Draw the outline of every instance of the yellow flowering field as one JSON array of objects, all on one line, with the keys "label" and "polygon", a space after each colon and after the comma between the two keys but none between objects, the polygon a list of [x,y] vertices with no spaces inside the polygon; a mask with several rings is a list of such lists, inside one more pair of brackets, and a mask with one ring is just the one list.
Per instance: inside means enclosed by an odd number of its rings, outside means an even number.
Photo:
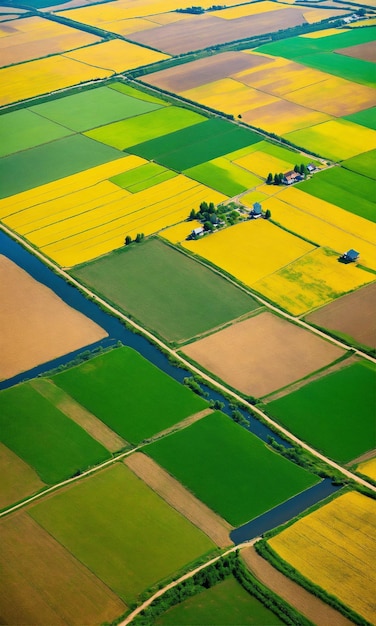
[{"label": "yellow flowering field", "polygon": [[287,172],[293,165],[293,164],[261,151],[256,151],[252,153],[234,161],[234,163],[264,178],[267,178],[269,172]]},{"label": "yellow flowering field", "polygon": [[269,540],[270,545],[280,557],[289,563],[304,576],[338,598],[370,622],[374,623],[375,614],[374,593],[376,586],[375,568],[376,552],[376,526],[374,522],[376,514],[376,501],[355,491],[343,495],[303,518]]},{"label": "yellow flowering field", "polygon": [[326,248],[316,248],[308,254],[277,271],[263,278],[252,285],[254,289],[293,315],[301,315],[308,312],[329,302],[343,294],[354,290],[361,286],[374,281],[374,275],[354,265],[346,265],[338,262],[338,253]]},{"label": "yellow flowering field", "polygon": [[118,39],[114,39],[109,41],[104,42],[65,54],[65,56],[79,61],[83,63],[111,70],[116,73],[136,68],[141,66],[150,64],[170,57],[168,55],[131,43]]},{"label": "yellow flowering field", "polygon": [[309,24],[312,24],[330,18],[342,16],[346,15],[346,11],[342,10],[334,10],[322,9],[318,8],[316,9],[305,10],[303,13],[304,17]]},{"label": "yellow flowering field", "polygon": [[371,478],[376,481],[376,457],[374,458],[359,464],[357,467],[357,471]]},{"label": "yellow flowering field", "polygon": [[101,28],[109,31],[115,33],[125,36],[139,31],[146,30],[151,28],[155,28],[157,25],[151,21],[147,19],[141,18],[135,18],[133,19],[129,19],[114,21],[107,21],[101,23]]},{"label": "yellow flowering field", "polygon": [[374,106],[375,100],[375,93],[373,88],[351,82],[342,78],[336,77],[328,77],[327,79],[317,84],[308,86],[298,90],[289,92],[288,98],[291,102],[335,116],[343,116]]},{"label": "yellow flowering field", "polygon": [[112,76],[113,72],[107,69],[102,69],[84,64],[62,55],[57,55],[0,69],[0,80],[2,87],[0,98],[0,105],[4,105],[30,98],[75,85],[81,82]]},{"label": "yellow flowering field", "polygon": [[269,0],[264,0],[264,1],[247,4],[240,5],[229,9],[216,11],[213,14],[217,17],[230,20],[250,15],[254,15],[262,13],[271,12],[282,9],[286,9],[287,6],[278,4]]},{"label": "yellow flowering field", "polygon": [[260,279],[274,272],[311,251],[314,247],[310,244],[262,219],[257,220],[249,220],[217,232],[198,240],[184,242],[183,246],[226,271],[245,284],[251,286]]},{"label": "yellow flowering field", "polygon": [[[366,20],[362,20],[349,24],[349,27],[354,28],[366,26],[372,26],[376,25],[376,18],[371,18]],[[376,2],[374,2],[373,1],[372,6],[376,7]],[[368,4],[371,4],[369,1]]]},{"label": "yellow flowering field", "polygon": [[313,39],[325,37],[333,35],[342,33],[347,32],[346,29],[336,28],[327,28],[329,29],[316,31],[309,33],[299,35],[299,37],[306,38],[311,38]]},{"label": "yellow flowering field", "polygon": [[168,241],[175,244],[180,243],[185,240],[187,236],[191,233],[193,229],[203,226],[200,222],[196,220],[190,221],[185,221],[163,230],[158,234],[162,237]]},{"label": "yellow flowering field", "polygon": [[[319,125],[331,119],[328,115],[290,102],[287,100],[277,98],[274,102],[248,111],[243,116],[244,121],[267,131],[280,135],[286,135],[312,126]],[[304,145],[297,142],[294,142],[298,145]]]},{"label": "yellow flowering field", "polygon": [[290,60],[275,57],[272,63],[267,65],[267,71],[265,71],[265,67],[255,68],[251,71],[245,70],[234,75],[233,78],[262,91],[269,93],[276,96],[281,96],[287,94],[291,91],[299,90],[317,84],[332,77],[326,73],[303,65]]}]

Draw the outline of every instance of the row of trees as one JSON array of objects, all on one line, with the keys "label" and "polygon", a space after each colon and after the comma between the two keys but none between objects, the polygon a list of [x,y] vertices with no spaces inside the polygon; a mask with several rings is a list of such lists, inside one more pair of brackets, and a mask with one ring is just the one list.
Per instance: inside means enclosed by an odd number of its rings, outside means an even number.
[{"label": "row of trees", "polygon": [[[144,238],[144,233],[137,233],[137,234],[134,240],[136,243],[140,243]],[[130,245],[133,241],[131,236],[129,235],[127,235],[124,242],[126,246]]]},{"label": "row of trees", "polygon": [[[274,173],[270,172],[267,177],[266,182],[269,185],[273,184],[278,185],[282,184],[285,177],[285,174],[281,173],[277,173],[273,174]],[[306,177],[309,173],[306,165],[305,164],[301,164],[301,165],[296,164],[294,167],[294,172],[303,176]]]}]

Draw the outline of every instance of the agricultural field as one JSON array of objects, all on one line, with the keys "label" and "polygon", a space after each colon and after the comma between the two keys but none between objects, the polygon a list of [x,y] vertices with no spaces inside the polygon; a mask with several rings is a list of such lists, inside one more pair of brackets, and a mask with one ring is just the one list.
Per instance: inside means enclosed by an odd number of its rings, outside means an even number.
[{"label": "agricultural field", "polygon": [[170,609],[155,621],[156,626],[177,626],[175,624],[191,626],[195,625],[230,626],[236,624],[266,626],[278,626],[283,623],[277,616],[265,607],[245,590],[235,578],[231,576],[207,590],[200,593]]},{"label": "agricultural field", "polygon": [[183,171],[185,175],[220,192],[232,197],[249,189],[257,186],[261,184],[261,179],[246,171],[236,163],[232,163],[224,157],[220,157]]},{"label": "agricultural field", "polygon": [[28,496],[41,489],[45,486],[35,471],[8,448],[4,444],[0,443],[0,469],[3,477],[0,488],[0,509],[7,507],[15,502],[19,501]]},{"label": "agricultural field", "polygon": [[140,593],[160,580],[172,575],[188,563],[213,550],[216,546],[205,535],[167,504],[138,478],[121,462],[29,508],[29,515],[77,559],[107,585],[127,604],[134,602]]},{"label": "agricultural field", "polygon": [[196,413],[207,408],[207,402],[154,366],[131,348],[125,347],[112,350],[81,365],[53,376],[53,382],[117,433],[126,440],[136,444]]},{"label": "agricultural field", "polygon": [[376,557],[375,550],[376,543],[375,528],[373,521],[375,513],[375,501],[356,492],[348,492],[317,510],[304,517],[268,541],[277,554],[295,568],[304,576],[336,597],[371,623],[374,619],[374,596],[373,592],[375,585],[373,570],[373,564]]},{"label": "agricultural field", "polygon": [[145,164],[116,176],[110,179],[110,182],[112,182],[131,193],[136,193],[147,189],[175,177],[177,173],[167,169],[155,163],[147,163]]},{"label": "agricultural field", "polygon": [[338,262],[339,254],[327,248],[318,248],[299,259],[252,284],[252,288],[293,315],[301,315],[330,302],[340,296],[355,290],[362,286],[374,281],[374,274],[353,265],[346,265]]},{"label": "agricultural field", "polygon": [[371,129],[376,130],[376,107],[371,107],[373,108],[366,109],[357,113],[347,116],[346,115],[344,119],[366,127]]},{"label": "agricultural field", "polygon": [[41,17],[34,16],[24,18],[13,23],[11,28],[7,25],[0,26],[0,45],[1,67],[7,66],[67,51],[96,43],[102,41],[99,37]]},{"label": "agricultural field", "polygon": [[350,171],[342,167],[334,167],[326,170],[317,174],[310,179],[298,184],[298,188],[314,196],[335,204],[340,207],[376,223],[374,192],[375,184],[373,180],[358,173]]},{"label": "agricultural field", "polygon": [[111,621],[127,610],[126,604],[117,597],[114,592],[29,516],[25,511],[2,519],[0,523],[1,550],[0,563],[2,574],[0,582],[0,595],[2,602],[2,620],[9,624],[37,624],[41,626],[63,626],[68,623],[74,626],[85,624],[99,625],[105,621]]},{"label": "agricultural field", "polygon": [[[220,412],[216,411],[186,428],[147,446],[144,451],[176,478],[196,496],[230,523],[237,526],[259,515],[317,482],[317,478],[269,449],[261,440]],[[274,479],[278,474],[278,486]]]},{"label": "agricultural field", "polygon": [[359,464],[356,469],[356,471],[364,475],[369,477],[375,481],[376,481],[376,458],[374,458]]},{"label": "agricultural field", "polygon": [[[183,243],[183,247],[221,268],[226,272],[232,274],[235,278],[248,286],[252,286],[255,282],[277,271],[295,260],[305,256],[314,249],[312,245],[264,220],[246,221],[198,240],[187,241]],[[262,263],[257,261],[262,258]]]},{"label": "agricultural field", "polygon": [[374,320],[374,312],[376,308],[376,283],[372,283],[331,303],[307,316],[307,321],[325,329],[328,329],[351,342],[355,340],[359,344],[376,348],[376,332]]},{"label": "agricultural field", "polygon": [[366,152],[343,162],[342,165],[344,168],[361,175],[366,176],[374,180],[376,179],[376,176],[374,168],[374,163],[376,155],[376,150],[371,150],[373,151]]},{"label": "agricultural field", "polygon": [[105,460],[111,456],[105,448],[92,438],[79,426],[60,411],[32,387],[29,382],[21,385],[4,390],[0,394],[0,409],[1,441],[23,460],[33,468],[44,482],[48,484],[54,484],[68,478],[90,466]]},{"label": "agricultural field", "polygon": [[[233,387],[248,395],[260,397],[308,375],[312,372],[325,366],[343,355],[343,350],[300,328],[268,312],[264,312],[227,328],[184,347],[184,353]],[[282,369],[280,363],[286,364]]]},{"label": "agricultural field", "polygon": [[[72,275],[102,294],[125,312],[129,313],[147,327],[152,329],[170,341],[181,341],[207,331],[255,310],[259,305],[249,296],[195,261],[153,238],[141,245],[129,248],[75,269]],[[189,224],[189,233],[193,226]]]},{"label": "agricultural field", "polygon": [[96,342],[108,335],[103,329],[91,320],[65,303],[51,290],[37,281],[17,265],[4,256],[0,254],[0,327],[8,330],[2,334],[0,368],[0,380],[8,379],[22,372]]},{"label": "agricultural field", "polygon": [[376,401],[375,369],[372,363],[359,361],[307,384],[293,392],[267,404],[267,412],[278,420],[296,435],[331,458],[342,463],[347,463],[376,446],[374,422],[374,409]]}]

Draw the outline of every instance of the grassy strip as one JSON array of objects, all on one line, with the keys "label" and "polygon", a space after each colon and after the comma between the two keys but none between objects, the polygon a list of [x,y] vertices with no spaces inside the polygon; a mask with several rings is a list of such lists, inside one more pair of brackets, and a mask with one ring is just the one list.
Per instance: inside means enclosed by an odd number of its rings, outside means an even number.
[{"label": "grassy strip", "polygon": [[329,594],[323,589],[306,578],[285,561],[279,557],[276,552],[272,549],[265,539],[263,539],[255,544],[255,548],[259,555],[266,559],[271,565],[295,582],[300,585],[310,593],[317,597],[342,614],[356,624],[360,626],[372,626],[367,620],[345,605],[337,598]]}]

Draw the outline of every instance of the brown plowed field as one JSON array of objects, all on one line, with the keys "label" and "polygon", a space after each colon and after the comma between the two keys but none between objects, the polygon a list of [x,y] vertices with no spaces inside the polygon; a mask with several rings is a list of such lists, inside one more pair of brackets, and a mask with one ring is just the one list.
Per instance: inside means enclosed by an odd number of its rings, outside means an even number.
[{"label": "brown plowed field", "polygon": [[96,342],[108,334],[103,329],[79,312],[69,306],[50,289],[38,282],[17,265],[4,256],[0,254],[0,327],[2,331],[0,339],[0,380],[9,378],[45,362]]},{"label": "brown plowed field", "polygon": [[86,624],[93,626],[112,621],[127,609],[126,605],[103,583],[24,512],[4,518],[0,524],[0,568],[1,572],[0,583],[1,624],[51,626],[64,626],[68,624],[75,626]]},{"label": "brown plowed field", "polygon": [[376,47],[374,42],[369,42],[358,45],[336,50],[336,53],[350,57],[368,61],[372,62],[376,62]]},{"label": "brown plowed field", "polygon": [[264,312],[184,347],[184,352],[206,369],[245,394],[261,397],[289,384],[329,364],[341,356],[344,351],[311,333],[268,312]]},{"label": "brown plowed field", "polygon": [[178,93],[215,81],[225,78],[238,72],[271,63],[273,59],[266,57],[246,54],[241,52],[226,52],[212,57],[208,57],[151,74],[143,80],[154,86],[173,92]]},{"label": "brown plowed field", "polygon": [[258,554],[253,546],[241,550],[241,556],[252,573],[262,582],[285,600],[318,626],[351,626],[352,622],[344,617],[337,611],[316,597],[311,594],[270,565],[267,561]]},{"label": "brown plowed field", "polygon": [[129,40],[146,45],[172,55],[180,54],[240,39],[272,32],[306,23],[302,10],[294,8],[287,8],[270,12],[262,13],[231,20],[231,24],[227,20],[206,14],[198,16],[188,21],[181,21],[151,29],[141,31],[128,35]]},{"label": "brown plowed field", "polygon": [[376,321],[375,317],[376,303],[376,284],[375,282],[352,293],[342,297],[320,309],[312,313],[307,317],[307,321],[327,329],[339,332],[354,338],[358,343],[372,347],[376,347]]},{"label": "brown plowed field", "polygon": [[175,479],[171,476],[154,461],[150,458],[141,453],[137,452],[130,456],[124,461],[129,468],[170,505],[183,515],[212,539],[221,548],[231,545],[231,541],[228,536],[233,527],[196,498]]}]

